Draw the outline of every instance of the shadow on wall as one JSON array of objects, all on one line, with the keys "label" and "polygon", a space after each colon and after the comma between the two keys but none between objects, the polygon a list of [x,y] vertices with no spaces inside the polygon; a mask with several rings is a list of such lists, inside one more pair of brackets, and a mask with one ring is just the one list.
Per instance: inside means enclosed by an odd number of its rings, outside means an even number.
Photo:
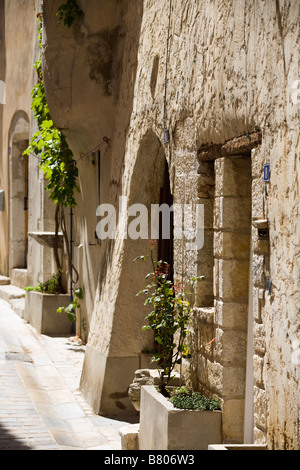
[{"label": "shadow on wall", "polygon": [[[95,137],[100,136],[98,141],[94,141],[96,146],[106,134],[111,140],[110,147],[105,146],[96,154],[78,162],[80,187],[81,192],[76,209],[74,224],[75,244],[81,247],[75,250],[75,258],[81,274],[81,278],[84,283],[86,310],[83,314],[82,320],[85,328],[84,336],[87,337],[90,329],[93,329],[93,321],[94,301],[97,294],[100,298],[105,289],[107,273],[113,258],[114,250],[114,240],[106,240],[102,242],[100,250],[95,237],[96,221],[95,217],[97,208],[100,204],[112,203],[117,207],[124,167],[124,159],[134,100],[134,92],[137,68],[137,60],[141,25],[143,14],[143,5],[141,1],[125,2],[117,7],[123,9],[124,14],[114,36],[114,56],[109,68],[110,72],[101,96],[102,80],[97,85],[99,98],[94,100],[89,110],[98,105],[90,127]],[[101,44],[104,40],[104,31],[100,31],[93,39],[86,38],[81,50],[89,49],[95,44],[94,52],[100,56],[102,52]],[[110,100],[109,114],[113,115],[114,127],[105,113],[105,106]],[[82,139],[84,124],[80,121],[81,132],[77,134],[79,145],[84,145]],[[80,237],[84,230],[85,235],[89,240],[89,245],[83,246]],[[105,88],[109,84],[112,92],[111,96],[105,93]],[[112,33],[107,32],[107,41],[112,42]],[[90,13],[87,8],[84,15],[88,22]],[[113,129],[118,129],[118,135],[113,135]],[[72,127],[65,133],[75,132]],[[90,85],[95,86],[96,80]],[[84,100],[83,94],[80,99]],[[91,191],[92,186],[95,190]]]},{"label": "shadow on wall", "polygon": [[[142,329],[148,309],[144,308],[142,299],[135,294],[144,288],[146,275],[152,268],[151,263],[134,263],[133,261],[137,256],[149,254],[149,240],[151,236],[151,204],[160,204],[160,195],[164,182],[165,164],[166,160],[163,147],[155,134],[151,131],[146,134],[142,140],[131,179],[131,184],[128,202],[128,208],[133,208],[135,204],[143,205],[147,209],[148,219],[148,239],[133,239],[129,235],[124,244],[124,251],[118,296],[116,300],[114,332],[114,338],[120,339],[114,347],[116,352],[122,350],[123,331],[127,331],[127,342],[130,349],[123,354],[138,354],[146,347],[153,348],[152,337],[148,337]],[[135,219],[138,213],[128,217],[128,229],[130,233],[130,223],[135,224]],[[146,237],[147,233],[141,235]],[[126,305],[126,312],[123,310]]]}]

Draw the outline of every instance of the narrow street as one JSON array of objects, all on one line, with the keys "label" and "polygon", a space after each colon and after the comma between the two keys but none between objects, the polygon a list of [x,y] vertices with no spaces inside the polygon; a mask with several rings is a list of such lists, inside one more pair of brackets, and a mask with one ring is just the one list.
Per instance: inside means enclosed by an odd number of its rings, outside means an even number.
[{"label": "narrow street", "polygon": [[[118,430],[128,423],[95,415],[83,398],[79,388],[80,375],[84,356],[85,347],[75,342],[70,338],[52,338],[39,334],[19,316],[9,303],[0,298],[0,450],[121,450],[121,442]],[[17,303],[19,308],[24,300],[20,299]]]}]

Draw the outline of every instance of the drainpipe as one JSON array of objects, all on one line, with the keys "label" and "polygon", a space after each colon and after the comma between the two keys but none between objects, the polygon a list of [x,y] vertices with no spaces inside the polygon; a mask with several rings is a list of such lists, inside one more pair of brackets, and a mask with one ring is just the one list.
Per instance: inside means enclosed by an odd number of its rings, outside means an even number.
[{"label": "drainpipe", "polygon": [[71,206],[70,211],[70,259],[70,287],[71,299],[71,303],[73,300],[73,211]]},{"label": "drainpipe", "polygon": [[[72,303],[74,298],[73,293],[73,211],[71,206],[70,211],[70,293],[71,301]],[[72,323],[72,330],[71,328],[72,334],[75,334],[75,323]]]}]

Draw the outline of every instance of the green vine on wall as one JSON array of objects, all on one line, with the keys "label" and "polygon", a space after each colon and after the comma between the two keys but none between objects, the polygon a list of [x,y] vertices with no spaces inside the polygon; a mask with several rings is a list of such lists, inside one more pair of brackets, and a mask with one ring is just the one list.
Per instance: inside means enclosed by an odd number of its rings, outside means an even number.
[{"label": "green vine on wall", "polygon": [[[37,121],[38,130],[32,137],[28,147],[23,154],[29,155],[32,151],[40,160],[40,167],[49,183],[46,188],[50,193],[49,198],[54,201],[56,205],[66,207],[74,207],[76,203],[74,195],[75,191],[80,191],[77,185],[78,169],[72,153],[68,146],[67,141],[63,133],[55,127],[51,117],[46,97],[43,80],[43,76],[41,59],[39,58],[34,65],[37,76],[37,82],[32,91],[32,103],[31,107],[34,113],[34,117]],[[41,49],[40,33],[42,26],[42,16],[39,14],[39,44]]]},{"label": "green vine on wall", "polygon": [[[28,147],[23,154],[27,155],[34,154],[40,161],[39,165],[48,183],[46,189],[49,193],[49,198],[56,204],[55,219],[55,238],[54,255],[58,274],[63,272],[58,252],[58,233],[60,225],[66,239],[66,234],[63,207],[69,207],[73,208],[76,204],[75,193],[80,191],[77,185],[78,169],[73,154],[68,145],[66,138],[62,132],[56,128],[52,119],[46,97],[43,79],[42,63],[39,57],[34,66],[36,73],[36,83],[32,91],[32,105],[33,115],[37,122],[37,126],[38,130],[33,135]],[[40,50],[42,46],[42,13],[38,13],[38,39]],[[58,281],[60,285],[60,290],[63,291],[61,273]],[[72,268],[72,262],[68,251],[69,259],[69,264]],[[75,268],[72,270],[79,276]]]},{"label": "green vine on wall", "polygon": [[67,2],[66,2],[59,7],[57,12],[56,14],[58,18],[58,24],[60,24],[62,20],[63,21],[65,26],[71,27],[75,20],[80,17],[84,15],[82,11],[75,0],[67,0]]}]

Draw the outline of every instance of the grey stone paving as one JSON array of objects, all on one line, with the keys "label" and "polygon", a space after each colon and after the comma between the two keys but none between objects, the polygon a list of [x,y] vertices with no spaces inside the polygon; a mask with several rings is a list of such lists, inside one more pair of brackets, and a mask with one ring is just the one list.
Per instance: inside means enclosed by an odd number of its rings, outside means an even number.
[{"label": "grey stone paving", "polygon": [[52,338],[39,334],[18,315],[6,301],[0,300],[0,450],[121,450],[120,428],[128,424],[128,422],[111,419],[95,415],[83,398],[79,388],[79,384],[85,349],[84,345],[77,345],[69,338]]}]

